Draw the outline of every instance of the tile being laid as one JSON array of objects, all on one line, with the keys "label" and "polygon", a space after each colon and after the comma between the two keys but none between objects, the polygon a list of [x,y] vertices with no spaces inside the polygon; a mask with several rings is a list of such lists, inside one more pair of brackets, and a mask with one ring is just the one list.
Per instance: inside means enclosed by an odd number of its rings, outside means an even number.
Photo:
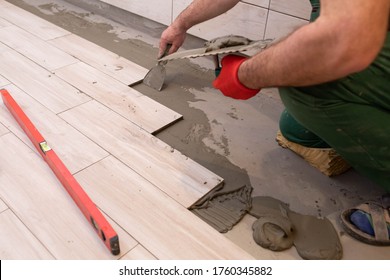
[{"label": "tile being laid", "polygon": [[89,96],[103,104],[150,133],[154,133],[175,122],[183,118],[181,115],[161,104],[131,88],[99,70],[81,62],[56,70],[55,74],[67,82],[78,88]]}]

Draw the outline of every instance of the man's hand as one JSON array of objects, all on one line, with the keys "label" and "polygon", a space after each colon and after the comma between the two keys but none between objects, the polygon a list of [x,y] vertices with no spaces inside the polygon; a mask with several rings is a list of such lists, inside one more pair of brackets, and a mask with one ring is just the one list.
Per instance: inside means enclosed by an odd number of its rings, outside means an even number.
[{"label": "man's hand", "polygon": [[[160,40],[159,47],[159,51],[158,58],[161,58],[164,54],[166,55],[171,54],[177,51],[183,43],[185,39],[186,35],[186,31],[185,30],[181,30],[173,25],[170,25],[162,34]],[[167,49],[168,45],[170,45],[170,49],[169,49],[168,53],[165,53],[166,49]]]},{"label": "man's hand", "polygon": [[193,26],[213,18],[226,12],[237,4],[240,0],[193,0],[189,6],[183,11],[179,15],[169,27],[163,32],[160,40],[159,49],[159,58],[163,55],[166,48],[168,44],[172,45],[168,54],[171,54],[175,52],[180,48],[183,43],[185,39],[187,30]]},{"label": "man's hand", "polygon": [[242,84],[238,78],[238,70],[240,66],[247,58],[241,56],[235,55],[227,55],[221,60],[222,69],[220,74],[217,78],[213,83],[213,86],[218,89],[226,96],[236,99],[240,99],[245,100],[250,98],[257,94],[261,89],[252,89],[248,88]]}]

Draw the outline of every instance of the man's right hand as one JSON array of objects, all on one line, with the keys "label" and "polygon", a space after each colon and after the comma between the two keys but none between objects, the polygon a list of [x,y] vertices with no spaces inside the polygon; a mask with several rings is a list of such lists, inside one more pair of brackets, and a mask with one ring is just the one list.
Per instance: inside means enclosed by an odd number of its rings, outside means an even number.
[{"label": "man's right hand", "polygon": [[160,58],[164,53],[169,43],[172,46],[167,54],[171,54],[177,51],[182,45],[185,39],[187,30],[196,25],[220,15],[226,12],[237,4],[240,0],[193,0],[189,6],[182,11],[168,28],[162,33],[160,41],[158,57]]},{"label": "man's right hand", "polygon": [[160,58],[164,55],[166,48],[167,50],[168,45],[172,45],[171,46],[167,55],[175,52],[180,48],[184,41],[186,36],[186,31],[183,31],[173,25],[171,25],[163,32],[160,39],[159,48],[158,58]]}]

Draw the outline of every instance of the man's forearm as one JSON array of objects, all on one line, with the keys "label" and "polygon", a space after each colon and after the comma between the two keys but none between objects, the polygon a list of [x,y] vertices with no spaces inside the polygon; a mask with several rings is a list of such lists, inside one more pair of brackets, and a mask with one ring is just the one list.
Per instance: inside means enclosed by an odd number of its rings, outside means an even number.
[{"label": "man's forearm", "polygon": [[315,22],[302,27],[280,42],[243,63],[240,68],[238,74],[239,80],[246,86],[250,88],[258,88],[286,86],[305,86],[323,83],[344,77],[354,72],[360,71],[366,67],[373,61],[383,45],[387,30],[387,24],[389,16],[389,0],[379,0],[375,3],[368,0],[322,0],[323,5],[320,18]]},{"label": "man's forearm", "polygon": [[190,28],[195,25],[213,18],[226,12],[237,4],[240,0],[194,0],[175,20],[173,23],[177,28],[186,31]]},{"label": "man's forearm", "polygon": [[[335,56],[332,52],[332,40],[327,40],[323,35],[315,34],[315,26],[310,25],[301,28],[280,42],[255,56],[243,63],[238,72],[239,80],[246,86],[250,88],[259,88],[289,86],[304,86],[318,84],[338,78],[337,69],[334,68],[336,64],[331,58]],[[326,71],[330,69],[335,71]]]}]

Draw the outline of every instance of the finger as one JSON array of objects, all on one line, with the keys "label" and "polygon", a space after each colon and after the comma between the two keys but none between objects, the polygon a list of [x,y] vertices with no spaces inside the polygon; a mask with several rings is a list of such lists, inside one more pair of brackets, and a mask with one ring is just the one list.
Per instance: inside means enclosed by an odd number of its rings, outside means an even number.
[{"label": "finger", "polygon": [[166,44],[165,46],[160,44],[159,49],[159,50],[157,58],[159,59],[164,55],[164,51],[166,47]]},{"label": "finger", "polygon": [[164,53],[168,46],[168,44],[170,44],[167,40],[161,39],[159,43],[159,47],[158,58],[159,60],[164,54]]},{"label": "finger", "polygon": [[179,49],[179,46],[172,44],[172,45],[169,50],[168,54],[171,54],[175,52]]}]

